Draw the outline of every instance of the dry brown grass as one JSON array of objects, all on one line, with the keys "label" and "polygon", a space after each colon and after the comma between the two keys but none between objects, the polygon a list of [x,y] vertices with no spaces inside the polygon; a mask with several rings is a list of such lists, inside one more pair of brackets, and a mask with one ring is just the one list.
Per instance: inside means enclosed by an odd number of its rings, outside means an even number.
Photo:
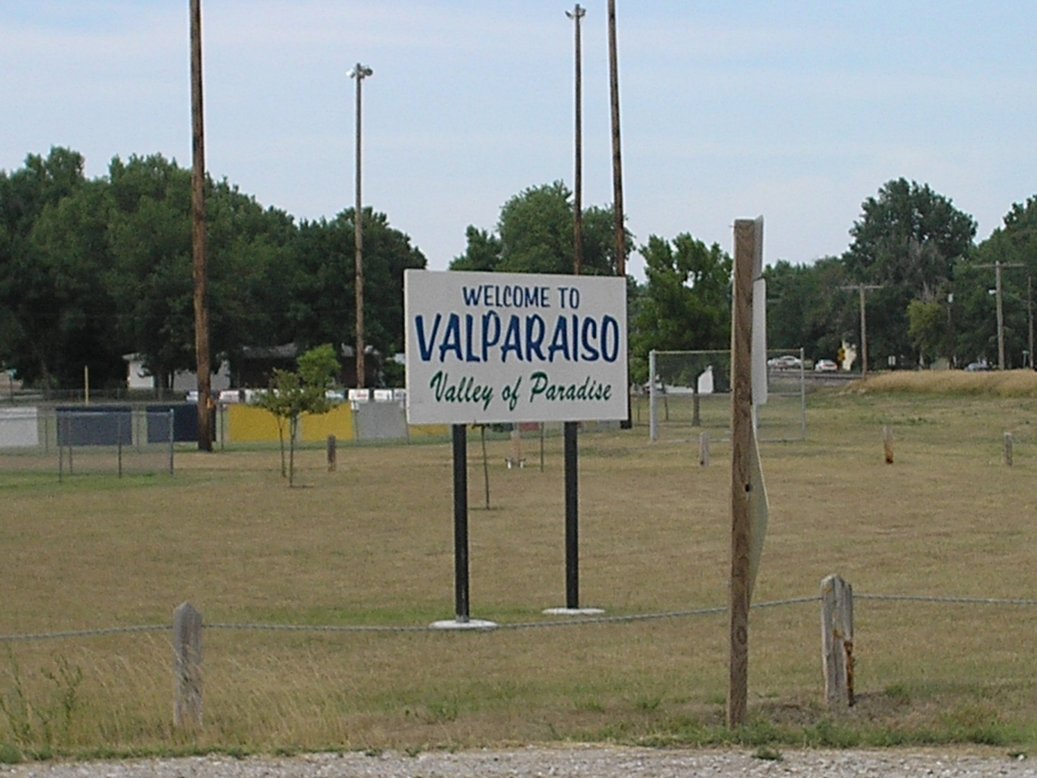
[{"label": "dry brown grass", "polygon": [[850,390],[856,392],[901,392],[1006,397],[1032,398],[1037,397],[1037,371],[1027,370],[1017,370],[986,372],[968,372],[953,370],[937,371],[898,371],[879,374],[853,384]]},{"label": "dry brown grass", "polygon": [[[707,616],[627,624],[467,633],[301,633],[207,630],[205,638],[206,726],[190,739],[170,729],[171,650],[165,633],[14,643],[0,661],[0,695],[11,701],[18,682],[39,711],[60,720],[62,683],[46,677],[62,664],[84,670],[70,725],[50,738],[58,750],[412,748],[571,739],[714,742],[720,735],[726,685],[726,618]],[[190,599],[210,623],[418,626],[453,615],[453,572],[449,445],[340,449],[337,473],[326,473],[319,449],[300,453],[299,488],[288,489],[279,476],[276,450],[180,455],[176,477],[26,482],[0,478],[0,541],[5,553],[0,634],[170,622],[173,607]],[[808,441],[763,446],[772,513],[756,602],[816,595],[822,577],[839,572],[861,593],[1037,599],[1030,572],[1037,562],[1037,442],[1032,435],[1037,399],[868,393],[812,397]],[[862,704],[833,730],[820,706],[818,610],[812,603],[753,611],[751,625],[750,703],[759,736],[815,742],[972,739],[1036,743],[1037,701],[1029,640],[1037,608],[858,601],[857,680]],[[648,442],[645,428],[581,438],[581,600],[615,615],[687,610],[727,603],[729,452],[717,443],[711,468],[697,467],[697,441]],[[530,468],[506,470],[507,440],[490,441],[491,510],[484,510],[478,439],[473,435],[470,458],[472,616],[505,623],[546,621],[539,611],[564,601],[564,537],[560,440],[548,439],[546,472],[539,472],[534,442],[526,443]],[[896,464],[882,461],[881,428],[886,423],[896,430]],[[1016,466],[1000,463],[1002,431],[1016,433]],[[0,716],[0,743],[15,743],[9,716]],[[38,719],[34,747],[45,750]]]}]

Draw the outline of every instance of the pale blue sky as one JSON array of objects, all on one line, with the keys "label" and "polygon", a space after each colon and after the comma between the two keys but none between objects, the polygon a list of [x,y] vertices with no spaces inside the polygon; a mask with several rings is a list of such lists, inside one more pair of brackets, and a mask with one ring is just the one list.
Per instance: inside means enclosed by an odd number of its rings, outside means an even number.
[{"label": "pale blue sky", "polygon": [[[978,220],[980,240],[998,226],[1011,205],[1037,193],[1033,152],[1037,110],[1037,1],[720,2],[664,0],[617,0],[626,212],[639,245],[652,234],[670,238],[684,231],[731,251],[731,225],[736,218],[765,216],[765,259],[805,262],[844,251],[862,202],[888,180],[901,176],[928,184]],[[387,215],[440,270],[464,250],[466,225],[494,229],[501,204],[524,188],[560,179],[573,184],[573,24],[564,15],[574,4],[547,0],[203,0],[207,166],[212,174],[299,218],[330,217],[354,202],[354,85],[346,73],[358,60],[375,71],[364,83],[364,202]],[[0,5],[0,170],[21,168],[26,155],[65,145],[86,155],[88,176],[103,176],[112,157],[159,152],[190,167],[188,0],[1,0]],[[612,200],[605,0],[584,0],[584,203],[604,206]]]}]

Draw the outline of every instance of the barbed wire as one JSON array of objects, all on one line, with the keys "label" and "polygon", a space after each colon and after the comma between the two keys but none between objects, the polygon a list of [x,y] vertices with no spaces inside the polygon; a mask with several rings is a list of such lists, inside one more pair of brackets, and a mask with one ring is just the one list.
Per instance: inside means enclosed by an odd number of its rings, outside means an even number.
[{"label": "barbed wire", "polygon": [[[568,618],[549,618],[538,621],[514,622],[487,622],[485,626],[473,625],[467,631],[526,630],[634,623],[721,615],[728,612],[728,606],[714,606],[696,609],[635,614],[609,615],[573,615]],[[431,625],[315,625],[213,622],[203,624],[203,629],[211,631],[249,631],[340,634],[431,633],[454,631]],[[26,642],[113,636],[129,634],[169,632],[172,624],[154,624],[41,633],[28,633],[0,635],[0,643]],[[855,600],[961,605],[975,605],[1021,607],[1037,607],[1037,599],[980,598],[956,596],[902,595],[854,593]],[[750,605],[753,611],[820,602],[822,598],[818,595],[761,602]]]}]

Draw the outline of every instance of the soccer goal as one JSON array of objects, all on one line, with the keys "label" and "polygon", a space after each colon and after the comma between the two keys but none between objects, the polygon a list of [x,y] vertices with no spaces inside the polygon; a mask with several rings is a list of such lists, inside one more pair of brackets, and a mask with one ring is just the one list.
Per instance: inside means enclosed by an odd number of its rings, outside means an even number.
[{"label": "soccer goal", "polygon": [[[649,375],[654,377],[642,387],[642,394],[648,398],[649,433],[651,441],[698,438],[705,431],[712,440],[727,440],[731,426],[731,397],[730,392],[731,350],[710,351],[652,351],[649,355]],[[803,353],[801,349],[767,351],[767,402],[757,407],[757,420],[760,440],[775,441],[804,440],[807,434],[806,405],[806,374],[804,370]]]}]

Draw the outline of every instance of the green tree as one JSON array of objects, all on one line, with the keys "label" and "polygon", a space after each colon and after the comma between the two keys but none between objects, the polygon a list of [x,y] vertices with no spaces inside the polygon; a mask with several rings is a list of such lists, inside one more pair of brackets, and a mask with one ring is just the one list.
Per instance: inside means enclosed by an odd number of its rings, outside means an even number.
[{"label": "green tree", "polygon": [[716,244],[709,246],[686,232],[669,241],[653,235],[639,250],[645,260],[647,281],[639,300],[639,308],[631,335],[632,373],[636,381],[647,379],[647,361],[650,350],[722,349],[727,347],[730,339],[730,287],[733,264],[731,257]]},{"label": "green tree", "polygon": [[104,247],[104,220],[106,211],[102,186],[85,181],[82,156],[66,148],[52,148],[47,158],[29,154],[24,167],[11,174],[0,174],[0,310],[6,311],[0,321],[0,357],[26,380],[47,388],[81,385],[84,365],[91,368],[92,381],[105,382],[122,370],[116,359],[118,344],[111,341],[111,305],[101,281],[106,263]]},{"label": "green tree", "polygon": [[[280,444],[282,477],[288,477],[289,486],[294,486],[294,453],[299,421],[303,414],[325,414],[332,408],[327,396],[327,390],[333,386],[339,367],[334,348],[329,344],[323,344],[304,353],[297,359],[298,371],[275,370],[271,388],[257,397],[255,404],[273,414],[277,420]],[[288,456],[287,467],[285,460],[285,440],[286,436],[288,440]]]},{"label": "green tree", "polygon": [[[531,187],[512,197],[501,207],[496,236],[470,225],[466,231],[467,244],[465,253],[455,258],[450,267],[454,270],[470,270],[564,274],[572,274],[574,266],[574,219],[572,193],[560,180],[550,184]],[[616,266],[613,213],[611,208],[591,207],[583,211],[583,273],[590,275],[615,275]]]},{"label": "green tree", "polygon": [[868,298],[869,355],[895,355],[899,362],[913,360],[915,355],[909,329],[907,309],[912,299],[930,303],[946,292],[951,281],[955,261],[971,252],[977,224],[972,217],[956,209],[951,200],[933,191],[931,187],[901,178],[886,183],[875,197],[868,197],[862,205],[862,214],[850,230],[853,241],[843,257],[851,277],[856,281],[883,285]]},{"label": "green tree", "polygon": [[785,260],[780,260],[765,270],[768,301],[767,305],[768,347],[776,349],[793,349],[802,347],[810,359],[835,358],[844,340],[851,343],[858,342],[857,297],[839,288],[849,283],[844,264],[840,258],[826,257],[808,265],[795,265]]},{"label": "green tree", "polygon": [[[956,283],[954,289],[956,309],[959,301],[972,303],[968,308],[962,307],[959,313],[959,330],[967,359],[984,356],[994,363],[997,353],[996,310],[994,297],[987,292],[995,287],[995,270],[991,267],[980,267],[998,262],[1002,263],[1002,293],[1006,363],[1007,367],[1024,365],[1023,355],[1030,350],[1029,335],[1033,305],[1033,286],[1037,276],[1037,196],[1031,196],[1026,202],[1013,204],[1001,224],[977,249],[971,262],[962,263],[962,271],[971,270],[969,282]],[[984,340],[990,344],[982,349]],[[984,332],[985,338],[977,335]]]},{"label": "green tree", "polygon": [[[293,257],[287,334],[303,348],[324,342],[346,344],[355,342],[355,291],[354,212],[348,208],[330,222],[323,220],[301,222],[292,249]],[[403,273],[406,268],[425,268],[426,260],[421,251],[411,245],[409,236],[393,228],[384,214],[365,210],[364,223],[365,317],[366,343],[386,357],[403,349]],[[384,374],[376,377],[376,384],[384,383]]]}]

